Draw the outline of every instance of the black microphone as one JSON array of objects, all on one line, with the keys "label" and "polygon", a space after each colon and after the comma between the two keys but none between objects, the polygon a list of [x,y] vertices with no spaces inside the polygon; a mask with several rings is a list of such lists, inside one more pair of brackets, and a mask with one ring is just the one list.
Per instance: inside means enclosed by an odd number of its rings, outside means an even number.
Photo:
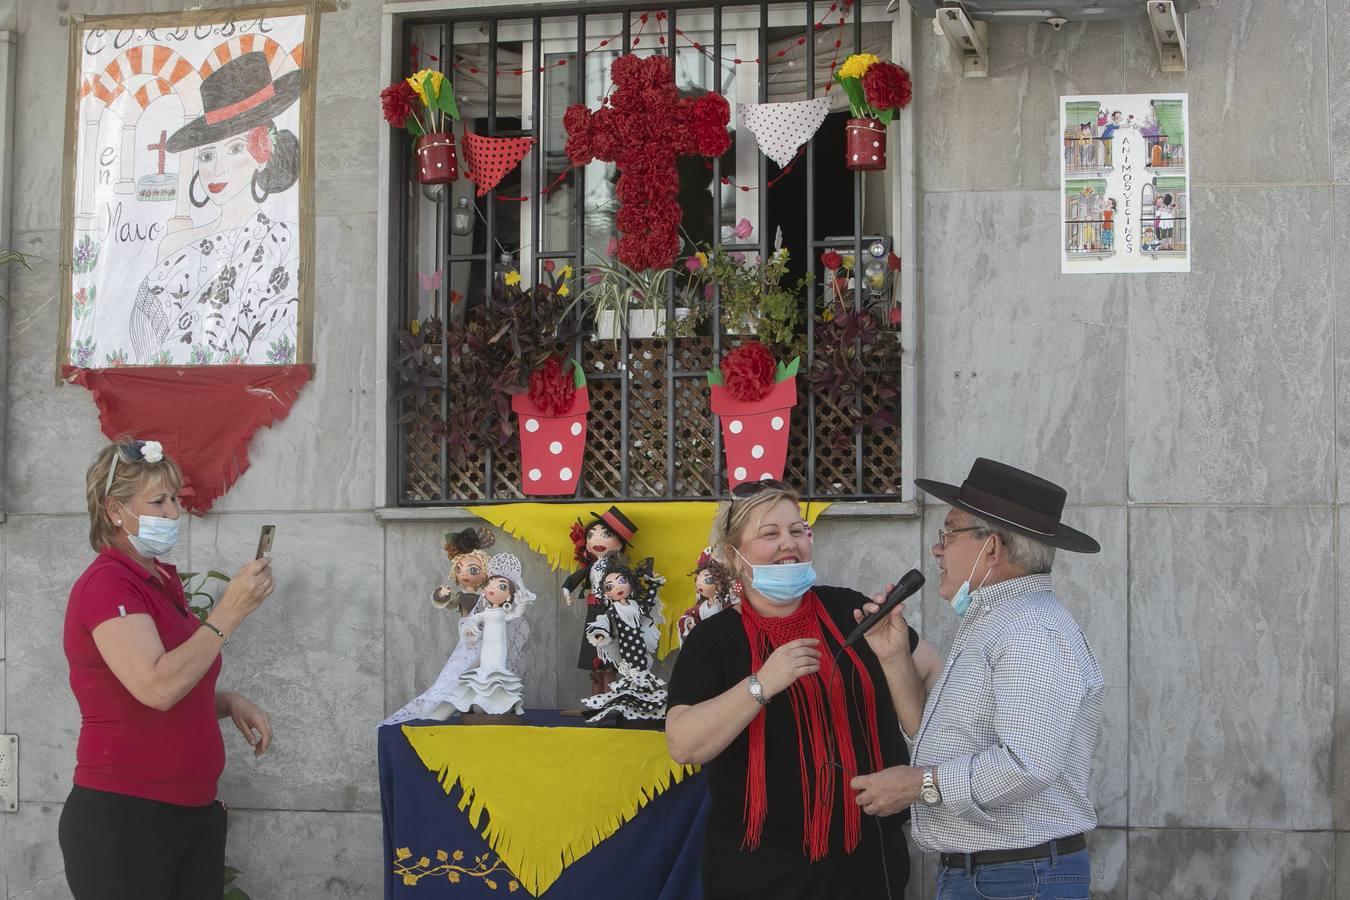
[{"label": "black microphone", "polygon": [[844,644],[845,648],[853,644],[880,621],[891,613],[897,605],[918,591],[926,581],[923,575],[918,569],[912,569],[899,580],[887,595],[879,609],[870,615],[865,617],[849,635]]}]

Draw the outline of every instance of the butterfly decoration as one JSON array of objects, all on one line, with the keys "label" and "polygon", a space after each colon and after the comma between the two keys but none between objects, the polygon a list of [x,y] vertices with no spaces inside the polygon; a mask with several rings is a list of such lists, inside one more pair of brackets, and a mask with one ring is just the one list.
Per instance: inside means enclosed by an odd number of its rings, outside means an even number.
[{"label": "butterfly decoration", "polygon": [[443,270],[439,269],[432,273],[418,273],[418,277],[422,291],[434,292],[438,290],[442,287],[443,279]]}]

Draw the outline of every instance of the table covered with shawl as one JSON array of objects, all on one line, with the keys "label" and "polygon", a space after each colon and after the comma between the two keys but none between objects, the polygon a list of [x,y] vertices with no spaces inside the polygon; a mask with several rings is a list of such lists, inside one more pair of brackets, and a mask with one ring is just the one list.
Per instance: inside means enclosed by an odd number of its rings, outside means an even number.
[{"label": "table covered with shawl", "polygon": [[529,711],[519,725],[470,725],[415,721],[379,728],[379,770],[384,828],[385,898],[407,898],[532,896],[550,898],[622,897],[626,900],[692,900],[702,896],[700,859],[707,806],[705,774],[671,760],[662,731],[596,727],[551,711]]}]

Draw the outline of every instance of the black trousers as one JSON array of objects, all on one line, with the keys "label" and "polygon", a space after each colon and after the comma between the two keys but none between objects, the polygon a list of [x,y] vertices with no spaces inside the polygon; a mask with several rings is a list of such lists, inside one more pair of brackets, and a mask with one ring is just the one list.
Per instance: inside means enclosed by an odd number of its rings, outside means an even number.
[{"label": "black trousers", "polygon": [[224,890],[224,858],[226,838],[226,811],[218,801],[202,807],[187,807],[76,786],[72,789],[60,817],[59,836],[68,884],[76,900],[220,900]]}]

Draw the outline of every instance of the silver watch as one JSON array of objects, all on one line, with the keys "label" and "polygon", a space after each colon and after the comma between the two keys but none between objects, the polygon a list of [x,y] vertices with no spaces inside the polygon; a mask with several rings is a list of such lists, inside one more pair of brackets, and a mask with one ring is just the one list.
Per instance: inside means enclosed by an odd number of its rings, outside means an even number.
[{"label": "silver watch", "polygon": [[748,689],[753,699],[761,706],[767,706],[769,699],[765,694],[762,686],[755,674],[750,674],[748,682]]},{"label": "silver watch", "polygon": [[927,806],[932,807],[939,805],[942,799],[940,792],[934,780],[933,769],[929,768],[924,770],[922,784],[920,792],[920,797]]}]

